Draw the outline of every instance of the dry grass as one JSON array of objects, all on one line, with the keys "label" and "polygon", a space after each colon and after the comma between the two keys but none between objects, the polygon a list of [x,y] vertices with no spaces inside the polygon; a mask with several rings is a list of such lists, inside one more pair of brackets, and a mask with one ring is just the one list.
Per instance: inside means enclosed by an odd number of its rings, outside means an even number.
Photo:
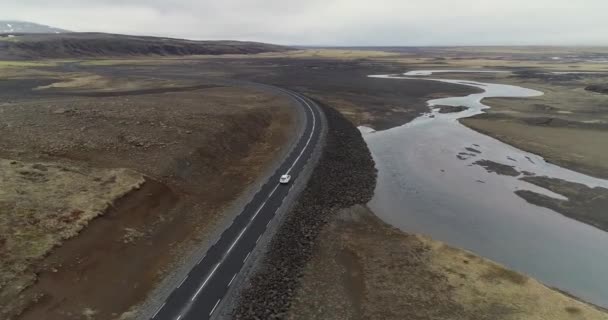
[{"label": "dry grass", "polygon": [[493,75],[470,74],[465,79],[516,85],[541,91],[545,95],[531,98],[519,99],[497,98],[485,99],[484,103],[492,107],[484,112],[488,113],[460,121],[465,125],[524,150],[543,156],[550,161],[577,171],[600,177],[608,177],[608,150],[605,145],[608,134],[608,114],[605,107],[608,103],[608,96],[583,90],[588,84],[596,82],[602,83],[608,80],[608,76],[592,75],[572,76],[540,76],[536,78],[519,78],[509,74]]},{"label": "dry grass", "polygon": [[56,82],[49,85],[37,87],[33,90],[39,90],[55,88],[70,89],[89,89],[108,86],[106,85],[110,84],[108,79],[98,75],[90,74],[70,74],[66,75],[62,75],[62,81]]},{"label": "dry grass", "polygon": [[605,147],[608,140],[608,131],[602,130],[585,129],[561,127],[538,126],[522,123],[515,119],[494,119],[472,118],[461,121],[470,127],[521,149],[541,155],[549,161],[590,175],[608,178],[608,148]]},{"label": "dry grass", "polygon": [[167,62],[171,62],[177,60],[184,59],[182,58],[171,57],[161,58],[151,58],[141,57],[143,58],[131,59],[99,59],[83,60],[80,64],[84,66],[109,66],[130,65],[134,65],[143,66],[148,65],[152,66]]},{"label": "dry grass", "polygon": [[435,58],[424,56],[398,56],[394,57],[379,58],[380,60],[402,64],[405,69],[413,70],[418,69],[499,69],[522,68],[527,68],[551,71],[569,71],[608,72],[608,63],[581,62],[573,63],[557,62],[545,60],[533,61],[520,60],[502,59],[487,57],[473,57],[465,59],[459,58],[457,59],[448,57],[439,61]]},{"label": "dry grass", "polygon": [[464,52],[472,53],[477,55],[482,54],[498,54],[502,55],[510,53],[528,54],[532,55],[537,54],[545,54],[550,51],[553,54],[578,54],[588,52],[608,53],[608,47],[564,46],[467,46],[463,47],[453,47],[448,49],[449,51]]},{"label": "dry grass", "polygon": [[39,69],[26,67],[16,67],[18,66],[2,67],[0,65],[0,79],[6,80],[9,79],[52,79],[55,75],[55,73],[50,72]]},{"label": "dry grass", "polygon": [[589,319],[608,319],[608,314],[551,289],[534,280],[467,252],[424,237],[406,234],[383,223],[364,207],[355,207],[346,210],[324,229],[318,241],[315,254],[305,270],[305,274],[289,314],[289,319],[447,319],[481,319],[485,320],[518,319],[534,320]]},{"label": "dry grass", "polygon": [[400,54],[396,53],[374,50],[362,50],[340,49],[311,49],[307,50],[300,50],[277,53],[267,53],[256,55],[259,57],[274,57],[297,58],[323,58],[346,59],[378,58],[395,57],[400,56]]},{"label": "dry grass", "polygon": [[134,171],[123,169],[97,169],[60,165],[48,163],[26,163],[12,160],[0,159],[0,180],[2,184],[0,190],[0,303],[3,307],[2,314],[8,313],[9,309],[17,307],[12,301],[27,287],[35,281],[36,264],[56,246],[60,245],[64,240],[74,237],[87,225],[90,220],[103,213],[115,200],[141,185],[144,181],[143,177]]},{"label": "dry grass", "polygon": [[451,293],[453,299],[463,308],[465,313],[474,314],[476,319],[556,319],[608,319],[608,314],[556,291],[552,290],[535,280],[513,271],[506,269],[500,265],[467,252],[424,237],[416,238],[423,246],[428,247],[429,267],[439,274],[444,275],[453,291]]},{"label": "dry grass", "polygon": [[60,61],[48,61],[44,60],[36,61],[4,61],[0,60],[0,69],[9,68],[35,67],[42,67],[55,66]]},{"label": "dry grass", "polygon": [[255,54],[236,54],[214,55],[195,55],[180,57],[162,57],[130,59],[92,59],[80,61],[82,66],[112,66],[129,65],[146,66],[169,65],[177,65],[190,63],[202,60],[235,59],[256,59],[279,58],[291,58],[295,59],[306,58],[333,59],[342,60],[362,59],[385,58],[398,57],[402,54],[389,52],[369,50],[327,49],[311,49],[307,50],[298,50],[283,52],[275,52]]},{"label": "dry grass", "polygon": [[59,80],[46,86],[39,86],[33,90],[45,90],[49,89],[54,90],[85,91],[92,92],[90,91],[101,92],[118,91],[139,90],[152,88],[157,89],[177,87],[181,85],[186,85],[190,83],[187,81],[180,82],[157,79],[130,77],[123,77],[119,78],[103,76],[96,74],[81,72],[75,73],[56,73],[53,78]]}]

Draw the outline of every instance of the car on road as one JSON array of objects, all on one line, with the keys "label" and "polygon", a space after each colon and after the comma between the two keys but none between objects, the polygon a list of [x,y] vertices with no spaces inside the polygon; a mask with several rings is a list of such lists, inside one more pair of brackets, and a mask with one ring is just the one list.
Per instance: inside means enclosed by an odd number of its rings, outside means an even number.
[{"label": "car on road", "polygon": [[288,184],[290,182],[291,178],[291,176],[286,174],[280,177],[280,183],[283,184]]}]

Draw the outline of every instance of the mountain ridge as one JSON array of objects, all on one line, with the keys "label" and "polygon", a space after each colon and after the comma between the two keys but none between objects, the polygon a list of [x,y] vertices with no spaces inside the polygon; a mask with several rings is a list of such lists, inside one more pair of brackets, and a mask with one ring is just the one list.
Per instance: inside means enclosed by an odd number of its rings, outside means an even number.
[{"label": "mountain ridge", "polygon": [[269,52],[282,52],[293,50],[293,48],[277,45],[256,42],[238,41],[200,41],[160,37],[123,35],[102,33],[72,33],[38,34],[15,33],[13,34],[0,34],[0,60],[22,60],[45,59],[80,58],[130,57],[145,56],[176,56],[199,55],[248,54],[253,54]]},{"label": "mountain ridge", "polygon": [[66,30],[46,25],[25,21],[13,20],[0,20],[0,34],[7,33],[53,33],[51,34],[71,32]]}]

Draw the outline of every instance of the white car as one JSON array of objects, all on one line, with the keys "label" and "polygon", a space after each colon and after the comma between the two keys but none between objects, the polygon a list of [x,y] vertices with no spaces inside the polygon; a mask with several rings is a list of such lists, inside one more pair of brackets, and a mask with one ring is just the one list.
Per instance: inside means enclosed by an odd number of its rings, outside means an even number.
[{"label": "white car", "polygon": [[291,176],[286,174],[280,177],[280,183],[283,184],[288,184],[290,182],[291,178]]}]

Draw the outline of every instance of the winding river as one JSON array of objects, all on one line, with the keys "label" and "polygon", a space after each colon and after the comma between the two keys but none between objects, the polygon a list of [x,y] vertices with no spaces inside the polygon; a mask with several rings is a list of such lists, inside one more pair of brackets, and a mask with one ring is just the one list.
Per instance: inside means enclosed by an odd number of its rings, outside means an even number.
[{"label": "winding river", "polygon": [[[427,101],[432,111],[402,126],[379,132],[364,127],[360,128],[376,162],[379,172],[375,195],[368,206],[384,221],[407,232],[426,234],[436,239],[471,251],[538,279],[547,285],[556,287],[596,304],[608,307],[608,233],[563,216],[551,210],[530,204],[513,192],[519,189],[526,189],[563,200],[563,196],[512,177],[489,172],[473,162],[487,160],[512,166],[518,170],[585,184],[591,187],[600,186],[608,188],[608,181],[592,177],[545,162],[542,157],[521,150],[470,129],[459,123],[458,119],[482,113],[487,107],[481,100],[488,97],[531,97],[542,95],[542,92],[515,86],[462,80],[432,79],[424,77],[420,79],[466,85],[484,89],[483,93]],[[421,75],[430,75],[436,71],[419,70],[401,75],[379,75],[370,77],[398,80],[415,78]],[[440,113],[434,106],[467,106],[465,111],[453,113]],[[454,72],[449,69],[438,72]]]}]

